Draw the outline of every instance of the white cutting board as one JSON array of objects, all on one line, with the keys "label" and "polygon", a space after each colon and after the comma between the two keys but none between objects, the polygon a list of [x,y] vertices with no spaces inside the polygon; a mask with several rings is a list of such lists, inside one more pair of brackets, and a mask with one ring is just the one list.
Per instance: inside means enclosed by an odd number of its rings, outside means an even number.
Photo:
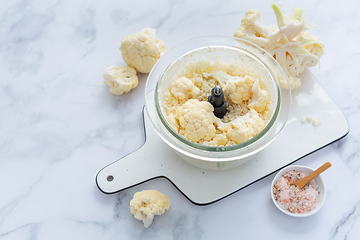
[{"label": "white cutting board", "polygon": [[[96,184],[101,191],[108,194],[115,193],[161,176],[167,179],[194,204],[203,205],[210,204],[230,195],[235,192],[278,170],[283,167],[288,165],[311,153],[320,149],[346,136],[349,131],[348,123],[340,111],[316,81],[309,71],[305,71],[302,75],[302,86],[292,92],[292,106],[287,124],[274,141],[265,149],[253,157],[250,161],[234,169],[213,171],[196,168],[184,161],[167,145],[161,140],[152,127],[144,110],[144,119],[146,134],[146,142],[140,149],[103,168],[96,176]],[[310,122],[302,122],[301,119],[310,115],[314,120],[320,120],[320,124],[316,127]]]}]

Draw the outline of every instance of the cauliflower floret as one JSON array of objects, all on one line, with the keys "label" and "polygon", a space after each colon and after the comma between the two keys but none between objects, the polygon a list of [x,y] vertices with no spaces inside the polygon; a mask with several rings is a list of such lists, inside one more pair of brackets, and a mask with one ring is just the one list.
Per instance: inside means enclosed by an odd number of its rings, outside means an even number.
[{"label": "cauliflower floret", "polygon": [[161,56],[166,50],[166,47],[163,41],[157,38],[155,34],[156,29],[148,28],[144,28],[139,32],[135,34],[131,35],[127,37],[122,40],[120,49],[122,53],[122,57],[127,64],[132,67],[137,71],[143,73],[149,73],[154,65]]},{"label": "cauliflower floret", "polygon": [[[252,42],[258,45],[268,52],[277,60],[287,76],[288,76],[290,88],[293,89],[298,88],[301,84],[299,76],[305,69],[316,65],[323,53],[323,44],[316,38],[310,35],[306,30],[310,29],[315,27],[305,21],[305,15],[300,8],[294,8],[290,17],[288,17],[283,13],[281,5],[273,4],[272,7],[277,19],[277,26],[267,26],[262,23],[259,10],[248,10],[241,22],[241,25],[234,35],[236,37],[242,38]],[[287,84],[284,80],[279,81],[282,87],[286,88]]]},{"label": "cauliflower floret", "polygon": [[269,41],[268,37],[278,30],[276,26],[268,26],[264,25],[261,18],[261,14],[259,10],[255,10],[249,9],[241,21],[241,25],[234,34],[234,36],[248,40],[256,44],[261,47],[266,49],[270,47],[273,43]]},{"label": "cauliflower floret", "polygon": [[259,83],[259,79],[255,79],[255,82],[252,87],[252,97],[249,103],[248,107],[253,109],[260,113],[264,111],[266,109],[268,102],[268,93],[267,91],[260,88]]},{"label": "cauliflower floret", "polygon": [[255,80],[251,77],[246,75],[245,77],[236,76],[232,76],[222,71],[214,71],[207,74],[207,77],[211,77],[218,81],[224,92],[224,94],[230,98],[233,103],[239,104],[250,99],[252,95],[252,88],[254,81]]},{"label": "cauliflower floret", "polygon": [[181,77],[169,83],[169,86],[164,93],[164,98],[167,109],[165,110],[167,115],[168,121],[174,129],[178,129],[177,125],[170,113],[174,112],[176,108],[180,107],[184,103],[191,98],[198,98],[200,93],[200,89],[194,85],[193,81],[192,81],[185,77]]},{"label": "cauliflower floret", "polygon": [[136,219],[143,221],[145,227],[148,228],[152,223],[155,215],[160,215],[166,212],[164,211],[169,209],[171,204],[169,198],[164,194],[158,191],[154,190],[146,190],[139,192],[135,193],[133,198],[130,202],[130,210]]},{"label": "cauliflower floret", "polygon": [[175,98],[181,101],[187,100],[191,98],[197,98],[200,93],[200,89],[194,85],[192,81],[185,77],[181,77],[171,82],[170,87],[170,91]]},{"label": "cauliflower floret", "polygon": [[138,77],[137,77],[135,69],[125,66],[117,66],[113,65],[105,69],[104,76],[104,83],[108,85],[110,88],[110,92],[117,95],[120,95],[128,92],[134,88],[138,85]]},{"label": "cauliflower floret", "polygon": [[266,123],[259,115],[254,109],[250,109],[250,110],[246,115],[239,117],[236,119],[230,122],[225,124],[220,124],[222,123],[218,122],[219,129],[227,133],[227,136],[229,140],[233,141],[237,144],[244,142],[255,136],[262,131],[263,128],[265,127]]},{"label": "cauliflower floret", "polygon": [[201,102],[196,99],[190,99],[184,104],[176,110],[175,117],[179,122],[179,134],[183,136],[191,141],[195,142],[199,142],[201,140],[206,140],[208,141],[215,137],[216,131],[214,124],[215,118],[216,118],[213,112],[214,109],[212,105],[208,102],[203,101]]}]

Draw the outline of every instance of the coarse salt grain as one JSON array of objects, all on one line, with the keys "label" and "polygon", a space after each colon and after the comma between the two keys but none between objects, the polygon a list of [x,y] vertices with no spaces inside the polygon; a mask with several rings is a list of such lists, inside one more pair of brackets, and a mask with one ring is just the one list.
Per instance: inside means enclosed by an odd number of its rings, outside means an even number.
[{"label": "coarse salt grain", "polygon": [[311,211],[316,208],[319,202],[319,195],[320,197],[319,187],[317,184],[315,179],[312,180],[301,189],[300,189],[294,185],[289,184],[307,176],[308,174],[304,172],[293,170],[290,171],[285,173],[274,183],[273,190],[274,197],[279,206],[285,210],[295,214],[306,213]]}]

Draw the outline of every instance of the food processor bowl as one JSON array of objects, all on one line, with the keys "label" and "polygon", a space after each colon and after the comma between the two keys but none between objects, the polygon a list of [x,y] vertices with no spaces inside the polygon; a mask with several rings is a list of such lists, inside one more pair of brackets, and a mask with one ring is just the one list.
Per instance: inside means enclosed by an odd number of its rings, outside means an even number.
[{"label": "food processor bowl", "polygon": [[[270,54],[258,46],[248,41],[234,37],[220,36],[205,36],[192,39],[184,42],[167,51],[158,61],[149,74],[145,91],[145,98],[146,110],[152,125],[156,132],[164,142],[168,144],[185,161],[199,168],[211,170],[221,170],[233,168],[245,163],[249,160],[257,153],[269,145],[281,131],[286,123],[290,109],[291,103],[291,94],[287,77],[278,63]],[[207,61],[212,63],[227,64],[245,64],[243,58],[251,58],[256,64],[258,70],[267,73],[271,80],[267,87],[271,88],[271,93],[273,97],[273,106],[271,117],[263,130],[257,135],[242,143],[229,146],[221,146],[217,147],[198,144],[190,141],[178,134],[170,125],[165,118],[161,104],[161,96],[168,83],[178,78],[185,67],[192,63],[199,61]],[[280,80],[283,84],[280,88]]]}]

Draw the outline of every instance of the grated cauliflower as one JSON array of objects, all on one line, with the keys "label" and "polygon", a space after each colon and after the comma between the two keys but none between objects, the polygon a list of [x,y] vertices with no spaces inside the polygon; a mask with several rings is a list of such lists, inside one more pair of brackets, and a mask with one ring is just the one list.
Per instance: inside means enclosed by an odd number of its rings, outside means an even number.
[{"label": "grated cauliflower", "polygon": [[[306,22],[305,17],[305,13],[299,8],[294,8],[290,17],[284,15],[281,4],[273,4],[272,7],[277,19],[277,26],[269,25],[264,25],[261,19],[260,11],[256,10],[248,10],[241,21],[241,25],[234,34],[235,37],[239,37],[254,43],[261,47],[272,55],[278,62],[288,77],[290,88],[295,89],[301,85],[299,74],[301,73],[307,68],[317,65],[324,51],[323,48],[323,44],[315,37],[310,35],[306,30],[316,27]],[[287,87],[286,81],[280,81],[281,87]]]},{"label": "grated cauliflower", "polygon": [[208,143],[209,146],[226,146],[228,144],[229,140],[226,134],[227,133],[217,133],[214,138],[210,141]]},{"label": "grated cauliflower", "polygon": [[183,136],[191,141],[195,142],[199,142],[201,140],[210,140],[215,137],[216,131],[214,124],[215,118],[216,118],[213,112],[214,109],[212,105],[208,102],[203,101],[201,102],[196,99],[190,99],[175,111],[175,117],[179,123],[179,134]]},{"label": "grated cauliflower", "polygon": [[137,77],[135,69],[125,66],[117,66],[113,65],[107,68],[106,68],[103,77],[104,75],[104,83],[108,85],[110,87],[109,91],[114,94],[116,95],[120,95],[128,92],[134,88],[138,85],[138,77]]},{"label": "grated cauliflower", "polygon": [[[161,106],[168,124],[181,136],[195,143],[210,146],[231,146],[248,140],[261,132],[270,119],[274,106],[274,97],[269,91],[266,84],[270,79],[268,75],[260,74],[256,71],[251,71],[242,65],[238,66],[200,61],[187,65],[179,75],[177,79],[170,81],[160,96],[162,100]],[[227,105],[227,112],[223,118],[218,118],[213,114],[214,109],[211,103],[207,102],[212,89],[216,86],[221,86],[223,90]]]},{"label": "grated cauliflower", "polygon": [[154,190],[146,190],[139,192],[135,193],[133,198],[130,202],[130,210],[136,219],[143,221],[145,227],[148,228],[152,223],[155,215],[160,215],[166,212],[164,211],[169,209],[171,204],[169,198],[164,194],[158,191]]},{"label": "grated cauliflower", "polygon": [[129,66],[134,68],[138,72],[145,73],[149,73],[154,65],[165,51],[166,51],[166,47],[163,41],[157,38],[155,34],[156,30],[151,28],[144,28],[139,32],[135,34],[129,36],[123,39],[121,43],[120,49],[124,60]]}]

